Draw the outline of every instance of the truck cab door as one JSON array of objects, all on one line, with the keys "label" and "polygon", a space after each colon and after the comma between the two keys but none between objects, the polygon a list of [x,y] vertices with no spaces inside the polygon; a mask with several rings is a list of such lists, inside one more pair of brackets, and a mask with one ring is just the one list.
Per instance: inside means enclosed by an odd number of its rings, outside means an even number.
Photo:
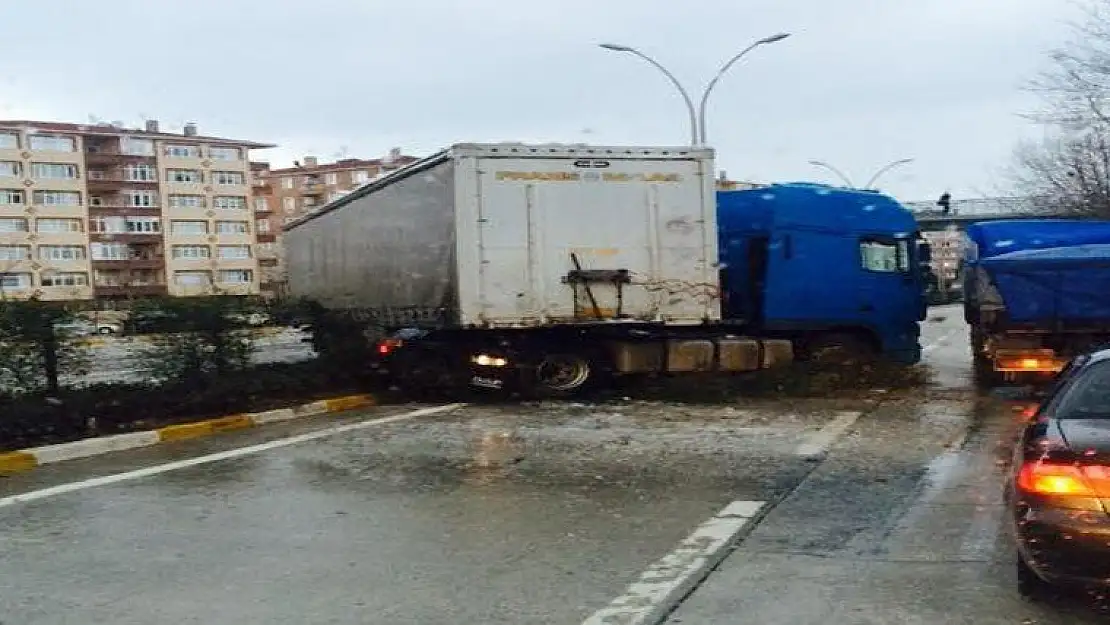
[{"label": "truck cab door", "polygon": [[858,295],[858,312],[866,322],[878,328],[893,328],[904,324],[906,320],[922,320],[925,315],[924,275],[916,268],[918,264],[909,239],[904,237],[892,237],[888,235],[865,235],[859,238],[860,277]]}]

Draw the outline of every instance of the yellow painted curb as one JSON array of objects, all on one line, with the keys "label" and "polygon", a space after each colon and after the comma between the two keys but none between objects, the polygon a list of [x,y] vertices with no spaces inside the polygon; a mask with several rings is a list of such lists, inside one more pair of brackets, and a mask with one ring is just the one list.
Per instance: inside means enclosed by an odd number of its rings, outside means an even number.
[{"label": "yellow painted curb", "polygon": [[[127,446],[121,446],[108,443],[103,451],[93,452],[86,451],[77,456],[49,452],[51,447],[84,446],[97,438],[92,438],[56,445],[4,453],[0,453],[0,476],[30,470],[40,465],[75,458],[81,458],[146,446],[155,443],[181,441],[256,427],[267,423],[305,416],[337,412],[376,405],[374,395],[360,394],[321,400],[296,406],[257,413],[257,420],[255,414],[242,414],[168,426],[156,429],[104,437],[110,439],[120,437],[143,437],[145,442]],[[40,462],[36,453],[45,453],[44,462]],[[274,417],[278,412],[286,416]]]},{"label": "yellow painted curb", "polygon": [[228,432],[251,428],[255,426],[253,418],[249,415],[234,415],[226,417],[215,419],[209,421],[213,434]]},{"label": "yellow painted curb", "polygon": [[362,394],[364,395],[354,395],[324,400],[325,407],[327,412],[336,412],[371,406],[374,405],[374,396]]},{"label": "yellow painted curb", "polygon": [[212,425],[208,420],[199,422],[168,426],[156,430],[156,431],[161,442],[168,442],[192,439],[209,435],[213,433]]},{"label": "yellow painted curb", "polygon": [[38,464],[34,455],[20,451],[6,453],[0,454],[0,474],[9,474],[33,469]]}]

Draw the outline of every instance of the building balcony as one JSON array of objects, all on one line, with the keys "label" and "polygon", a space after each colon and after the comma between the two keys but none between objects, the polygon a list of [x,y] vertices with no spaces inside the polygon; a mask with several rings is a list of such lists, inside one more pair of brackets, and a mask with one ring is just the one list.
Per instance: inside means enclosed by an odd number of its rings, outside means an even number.
[{"label": "building balcony", "polygon": [[94,270],[117,270],[140,269],[163,269],[165,265],[163,258],[134,258],[123,260],[92,260],[92,266]]},{"label": "building balcony", "polygon": [[153,164],[157,161],[153,154],[142,154],[123,152],[116,148],[96,147],[87,147],[85,151],[85,160],[88,165],[108,165],[126,163],[140,163],[144,162]]},{"label": "building balcony", "polygon": [[144,283],[112,284],[96,283],[94,286],[94,297],[116,298],[135,297],[155,297],[168,295],[168,289],[166,284],[162,283]]},{"label": "building balcony", "polygon": [[260,267],[266,268],[275,267],[279,264],[279,259],[275,256],[262,256],[260,255],[258,259],[258,263]]},{"label": "building balcony", "polygon": [[156,188],[160,185],[158,179],[139,179],[126,177],[121,173],[107,172],[109,173],[95,173],[90,170],[86,182],[90,192],[109,190],[116,190],[127,187],[150,188]]},{"label": "building balcony", "polygon": [[258,243],[272,243],[276,242],[276,234],[268,233],[256,233],[256,239]]},{"label": "building balcony", "polygon": [[89,237],[91,242],[141,244],[152,245],[159,244],[163,238],[163,233],[135,232],[90,232]]},{"label": "building balcony", "polygon": [[318,196],[324,196],[327,192],[327,185],[321,182],[306,182],[305,184],[301,185],[300,190],[301,195],[313,197]]},{"label": "building balcony", "polygon": [[89,213],[94,216],[111,217],[140,216],[159,217],[162,211],[160,207],[133,206],[120,203],[118,204],[102,204],[89,207]]}]

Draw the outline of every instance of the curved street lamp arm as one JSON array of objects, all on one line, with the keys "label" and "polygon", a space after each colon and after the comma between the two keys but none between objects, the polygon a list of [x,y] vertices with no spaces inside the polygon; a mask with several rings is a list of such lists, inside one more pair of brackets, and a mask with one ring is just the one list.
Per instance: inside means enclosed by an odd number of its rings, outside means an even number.
[{"label": "curved street lamp arm", "polygon": [[905,165],[913,162],[914,158],[907,158],[894,161],[879,169],[869,180],[865,188],[867,189],[871,189],[877,180],[885,173],[899,166]]},{"label": "curved street lamp arm", "polygon": [[808,164],[831,171],[845,183],[847,187],[854,188],[852,181],[841,171],[827,162],[815,160],[811,160]]},{"label": "curved street lamp arm", "polygon": [[680,93],[684,100],[688,110],[691,138],[690,143],[692,147],[698,145],[698,130],[697,119],[693,101],[688,92],[677,78],[667,69],[660,63],[646,54],[634,48],[628,48],[626,51],[639,57],[654,66],[667,77]]},{"label": "curved street lamp arm", "polygon": [[763,43],[762,40],[750,45],[723,64],[716,74],[707,84],[704,90],[700,101],[698,118],[699,122],[698,141],[704,145],[707,141],[706,113],[708,99],[713,90],[722,77],[727,73],[732,66],[747,54]]}]

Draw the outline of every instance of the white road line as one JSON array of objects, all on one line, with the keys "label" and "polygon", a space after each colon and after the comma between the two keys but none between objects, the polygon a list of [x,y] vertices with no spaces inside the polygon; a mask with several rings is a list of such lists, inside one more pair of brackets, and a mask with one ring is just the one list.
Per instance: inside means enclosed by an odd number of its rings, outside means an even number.
[{"label": "white road line", "polygon": [[420,409],[396,415],[348,424],[268,442],[125,472],[64,484],[20,494],[0,498],[0,508],[47,498],[86,489],[128,481],[195,466],[237,458],[320,439],[340,434],[454,410],[465,405],[461,403],[445,405]]},{"label": "white road line", "polygon": [[834,419],[812,434],[794,450],[795,455],[808,457],[820,455],[828,451],[832,444],[850,428],[858,420],[862,413],[858,411],[851,412],[840,412]]},{"label": "white road line", "polygon": [[695,588],[725,557],[741,533],[754,522],[766,503],[762,501],[734,501],[716,515],[701,525],[672,551],[643,572],[637,580],[628,587],[627,592],[583,621],[582,625],[658,625],[689,592]]}]

